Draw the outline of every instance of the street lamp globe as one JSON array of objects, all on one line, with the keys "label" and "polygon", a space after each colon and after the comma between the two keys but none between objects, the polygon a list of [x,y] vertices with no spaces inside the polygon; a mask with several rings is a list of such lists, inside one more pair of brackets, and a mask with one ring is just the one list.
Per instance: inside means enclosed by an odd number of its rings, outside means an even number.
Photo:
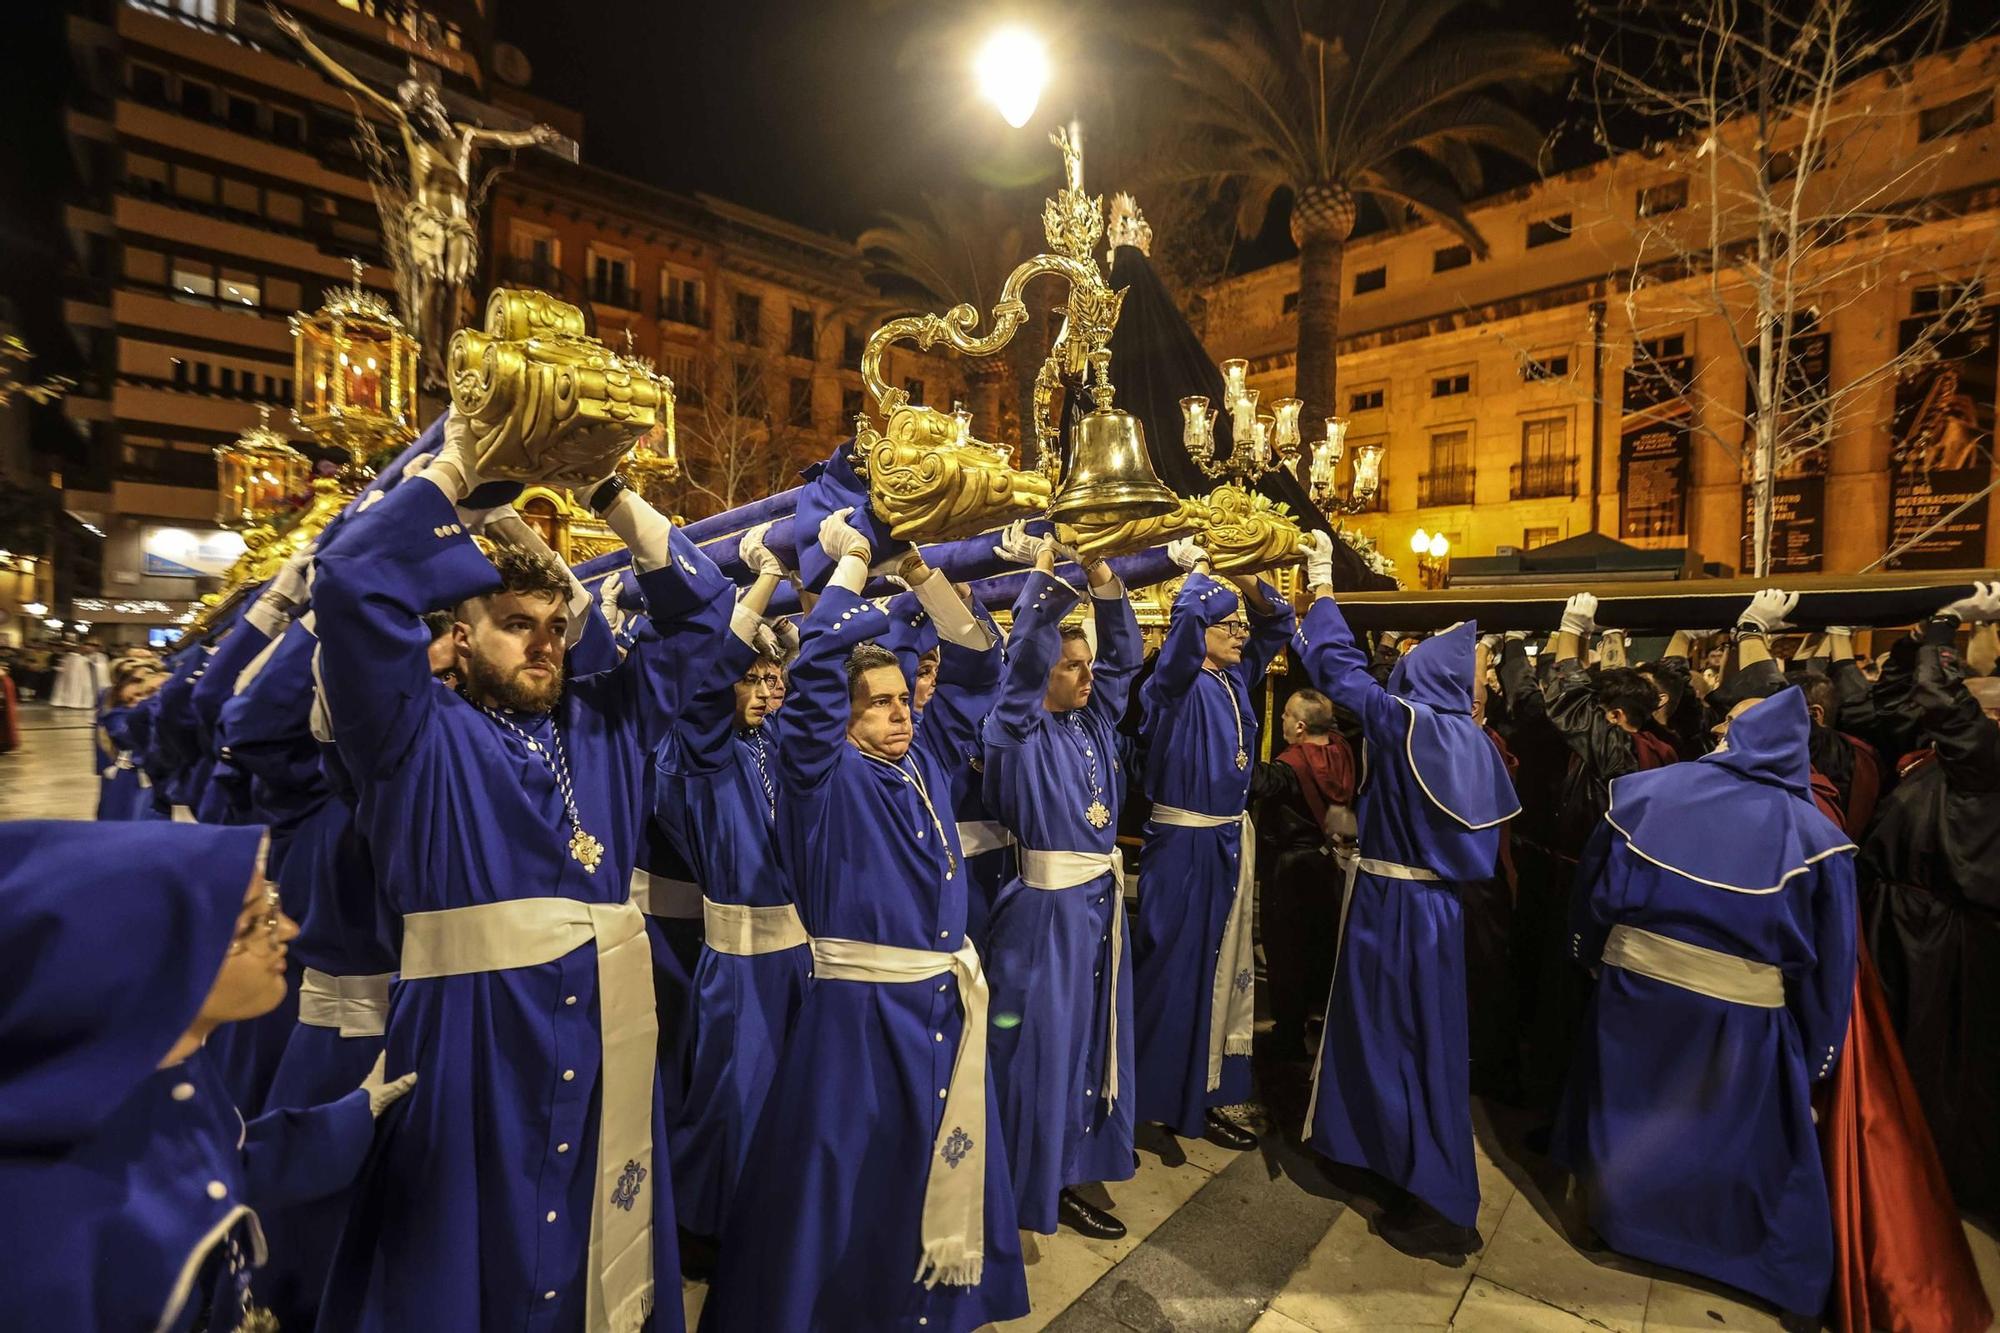
[{"label": "street lamp globe", "polygon": [[1413,534],[1410,540],[1410,548],[1414,554],[1421,556],[1426,554],[1430,551],[1431,537],[1423,528],[1419,527]]},{"label": "street lamp globe", "polygon": [[1445,558],[1449,551],[1449,541],[1443,533],[1433,535],[1428,545],[1428,552],[1433,559],[1441,560]]},{"label": "street lamp globe", "polygon": [[1021,129],[1033,115],[1049,76],[1047,53],[1041,39],[1022,27],[1005,27],[991,35],[980,50],[973,65],[980,94],[992,103],[1011,127]]}]

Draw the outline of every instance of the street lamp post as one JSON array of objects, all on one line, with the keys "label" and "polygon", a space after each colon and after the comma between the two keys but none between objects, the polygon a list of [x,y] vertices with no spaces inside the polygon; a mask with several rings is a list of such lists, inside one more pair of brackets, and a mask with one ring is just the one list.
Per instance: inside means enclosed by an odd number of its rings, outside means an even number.
[{"label": "street lamp post", "polygon": [[1417,556],[1420,581],[1425,588],[1442,588],[1448,581],[1450,543],[1443,533],[1430,534],[1420,527],[1412,535],[1410,542],[1411,551]]}]

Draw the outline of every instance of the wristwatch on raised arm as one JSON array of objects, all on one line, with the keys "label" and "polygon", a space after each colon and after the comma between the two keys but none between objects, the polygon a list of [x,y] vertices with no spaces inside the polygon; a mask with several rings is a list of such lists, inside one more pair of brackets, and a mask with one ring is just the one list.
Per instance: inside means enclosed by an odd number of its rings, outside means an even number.
[{"label": "wristwatch on raised arm", "polygon": [[620,475],[614,473],[596,488],[587,501],[590,510],[602,517],[616,501],[620,494],[631,489],[628,482]]}]

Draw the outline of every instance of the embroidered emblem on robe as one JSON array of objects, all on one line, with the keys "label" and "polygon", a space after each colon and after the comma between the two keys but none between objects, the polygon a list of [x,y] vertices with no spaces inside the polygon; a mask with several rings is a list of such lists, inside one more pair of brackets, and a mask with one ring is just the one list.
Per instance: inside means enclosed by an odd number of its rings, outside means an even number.
[{"label": "embroidered emblem on robe", "polygon": [[612,1195],[612,1202],[623,1211],[630,1211],[636,1203],[640,1187],[647,1174],[646,1170],[637,1160],[628,1160]]},{"label": "embroidered emblem on robe", "polygon": [[940,1150],[941,1154],[948,1166],[955,1169],[973,1148],[973,1139],[960,1127],[955,1127]]}]

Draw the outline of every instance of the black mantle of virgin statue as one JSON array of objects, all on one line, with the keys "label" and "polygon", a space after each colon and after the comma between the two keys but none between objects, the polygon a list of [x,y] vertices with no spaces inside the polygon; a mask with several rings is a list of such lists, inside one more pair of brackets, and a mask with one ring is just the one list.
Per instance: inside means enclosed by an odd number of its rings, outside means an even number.
[{"label": "black mantle of virgin statue", "polygon": [[[1110,275],[1111,288],[1126,290],[1121,313],[1109,344],[1116,405],[1141,421],[1152,462],[1161,481],[1179,496],[1206,495],[1218,483],[1204,475],[1184,449],[1180,398],[1200,393],[1219,407],[1224,387],[1221,374],[1143,253],[1129,244],[1115,250]],[[1282,468],[1267,474],[1255,488],[1273,501],[1284,504],[1305,530],[1332,531],[1294,475]],[[1393,590],[1395,581],[1370,571],[1351,547],[1334,541],[1334,587],[1339,591]],[[1088,395],[1071,392],[1062,433],[1062,447],[1067,467],[1071,424],[1091,408]],[[1215,430],[1216,452],[1225,456],[1232,446],[1228,414],[1218,411]]]}]

